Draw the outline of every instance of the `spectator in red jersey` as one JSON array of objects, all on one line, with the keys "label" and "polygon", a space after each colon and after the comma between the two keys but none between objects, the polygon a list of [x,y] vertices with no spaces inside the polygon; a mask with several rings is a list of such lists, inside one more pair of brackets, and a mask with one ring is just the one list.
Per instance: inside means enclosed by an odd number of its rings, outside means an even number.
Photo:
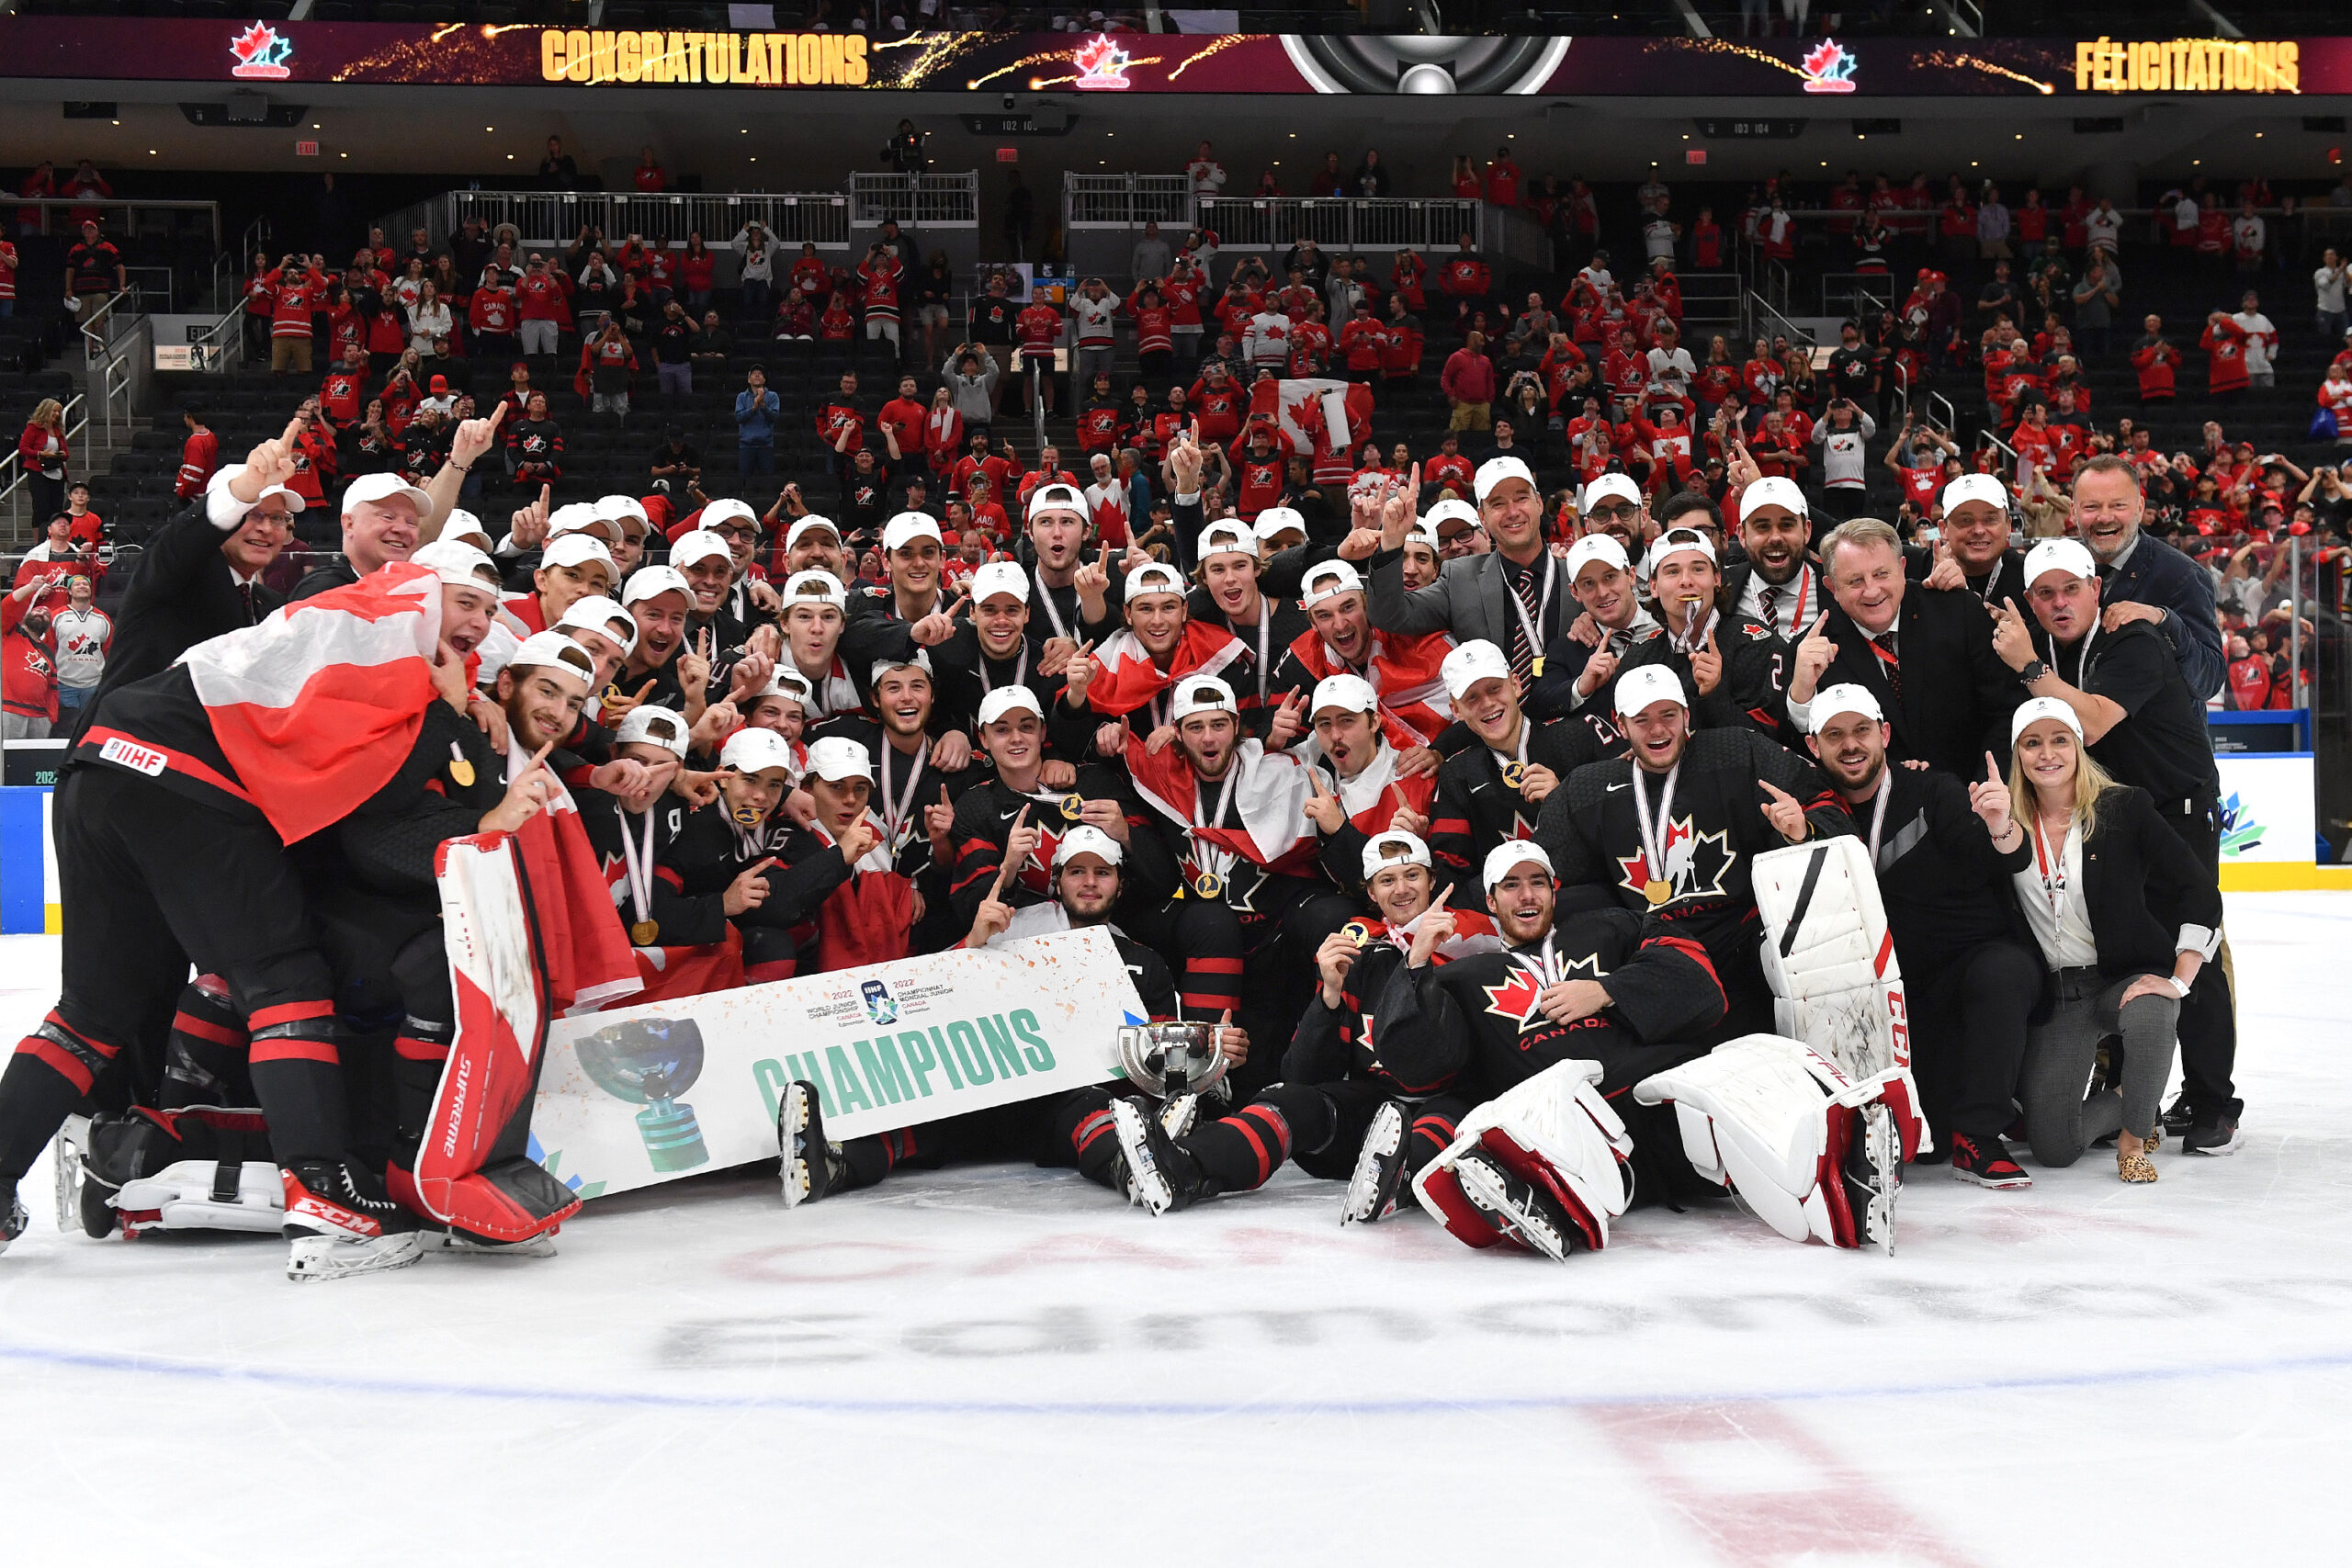
[{"label": "spectator in red jersey", "polygon": [[62,404],[55,398],[42,400],[33,411],[20,437],[17,451],[20,471],[25,474],[35,516],[45,516],[62,510],[70,451],[65,434]]},{"label": "spectator in red jersey", "polygon": [[200,409],[192,404],[182,409],[187,434],[183,448],[183,460],[175,480],[175,496],[185,502],[203,492],[219,459],[219,442],[217,436],[203,422]]},{"label": "spectator in red jersey", "polygon": [[560,280],[551,273],[543,255],[534,253],[529,256],[522,283],[516,287],[518,327],[522,353],[526,356],[545,356],[552,360],[557,354],[560,331],[570,311]]},{"label": "spectator in red jersey", "polygon": [[[618,321],[608,318],[596,336],[584,344],[574,388],[591,403],[592,412],[625,419],[629,412],[634,373],[638,367],[633,344]],[[545,401],[538,393],[529,390],[526,365],[517,362],[517,389],[507,395],[511,400],[520,394],[521,405],[511,410],[503,424],[510,432],[526,416],[531,400]]]},{"label": "spectator in red jersey", "polygon": [[1497,375],[1492,361],[1486,356],[1484,335],[1473,330],[1461,348],[1447,358],[1440,380],[1452,410],[1448,429],[1456,432],[1466,430],[1486,431],[1491,428],[1492,407],[1497,392]]},{"label": "spectator in red jersey", "polygon": [[14,243],[6,240],[0,240],[0,320],[14,316],[17,293],[17,271],[18,265],[18,253]]},{"label": "spectator in red jersey", "polygon": [[2178,349],[2163,335],[2161,318],[2153,312],[2143,319],[2143,336],[2135,344],[2130,358],[2137,373],[2141,405],[2161,402],[2169,403],[2175,399],[2177,374],[2181,356]]},{"label": "spectator in red jersey", "polygon": [[1175,317],[1158,285],[1147,280],[1123,306],[1136,323],[1138,369],[1143,376],[1156,381],[1166,378],[1173,368]]},{"label": "spectator in red jersey", "polygon": [[1503,207],[1519,206],[1522,178],[1521,168],[1512,158],[1508,144],[1498,148],[1495,159],[1486,169],[1484,180],[1484,196],[1487,202]]},{"label": "spectator in red jersey", "polygon": [[1441,494],[1450,486],[1464,498],[1472,493],[1475,467],[1459,450],[1459,436],[1456,431],[1449,429],[1442,435],[1439,454],[1423,465],[1422,479],[1433,496]]},{"label": "spectator in red jersey", "polygon": [[2245,358],[2245,332],[2230,314],[2217,310],[2211,312],[2200,343],[2209,354],[2209,393],[2217,397],[2233,397],[2250,385]]},{"label": "spectator in red jersey", "polygon": [[86,544],[74,536],[74,513],[61,510],[46,522],[44,542],[26,551],[17,570],[13,584],[20,589],[28,584],[38,584],[40,591],[33,602],[46,615],[52,615],[68,603],[68,581],[76,576],[101,577],[105,569],[98,560],[96,541]]},{"label": "spectator in red jersey", "polygon": [[1057,378],[1053,370],[1055,351],[1062,339],[1064,325],[1061,312],[1044,299],[1035,297],[1015,317],[1014,327],[1019,355],[1019,369],[1027,379],[1023,387],[1024,398],[1034,385],[1048,417],[1054,413],[1057,400]]},{"label": "spectator in red jersey", "polygon": [[[42,159],[20,185],[19,196],[34,199],[51,198],[57,195],[57,179],[53,163]],[[33,235],[44,232],[43,209],[36,206],[19,208],[17,218],[20,235]]]},{"label": "spectator in red jersey", "polygon": [[865,417],[857,405],[858,381],[854,372],[842,372],[835,394],[820,406],[813,416],[819,439],[833,455],[828,466],[837,476],[844,472],[853,457],[865,447]]},{"label": "spectator in red jersey", "polygon": [[1474,313],[1487,307],[1492,277],[1490,265],[1476,252],[1474,236],[1465,231],[1458,237],[1456,252],[1447,255],[1440,271],[1440,286],[1457,325],[1466,324]]},{"label": "spectator in red jersey", "polygon": [[483,359],[512,358],[516,351],[517,297],[506,284],[504,274],[494,265],[485,266],[467,305],[468,322],[472,333],[471,354]]},{"label": "spectator in red jersey", "polygon": [[633,171],[632,177],[636,190],[645,194],[660,194],[668,188],[669,175],[660,163],[652,147],[646,146],[641,149],[640,161]]},{"label": "spectator in red jersey", "polygon": [[23,581],[0,603],[0,740],[47,739],[58,716],[58,676],[47,641],[51,628],[51,611],[36,600],[49,583],[44,575]]},{"label": "spectator in red jersey", "polygon": [[965,441],[965,420],[955,405],[953,393],[945,385],[936,389],[919,430],[919,452],[933,474],[944,478],[954,467]]},{"label": "spectator in red jersey", "polygon": [[1187,402],[1199,425],[1201,440],[1207,445],[1227,446],[1240,433],[1242,416],[1248,409],[1248,393],[1228,374],[1223,362],[1211,361],[1188,391]]},{"label": "spectator in red jersey", "polygon": [[119,249],[102,236],[95,213],[80,222],[80,239],[65,254],[66,293],[77,300],[75,321],[85,323],[106,300],[127,288],[127,273]]}]

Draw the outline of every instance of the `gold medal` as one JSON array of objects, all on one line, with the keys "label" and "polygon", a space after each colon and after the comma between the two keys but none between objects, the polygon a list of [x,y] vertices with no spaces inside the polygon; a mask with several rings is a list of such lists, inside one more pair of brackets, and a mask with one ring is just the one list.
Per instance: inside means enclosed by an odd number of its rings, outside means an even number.
[{"label": "gold medal", "polygon": [[654,945],[659,934],[658,922],[650,919],[635,921],[629,928],[629,935],[633,945],[639,947],[650,947]]},{"label": "gold medal", "polygon": [[1666,880],[1653,878],[1645,885],[1643,891],[1645,897],[1652,906],[1660,906],[1668,902],[1673,896],[1672,885]]},{"label": "gold medal", "polygon": [[1215,873],[1203,873],[1193,882],[1193,889],[1198,896],[1204,898],[1217,898],[1224,889],[1224,879]]},{"label": "gold medal", "polygon": [[1080,818],[1084,804],[1083,797],[1078,794],[1072,793],[1062,797],[1059,802],[1059,810],[1065,820],[1076,822]]},{"label": "gold medal", "polygon": [[763,814],[748,805],[733,807],[730,815],[734,822],[741,827],[747,829],[758,827],[764,819]]},{"label": "gold medal", "polygon": [[460,756],[452,760],[448,768],[449,774],[453,782],[460,788],[469,788],[475,783],[476,771],[470,761]]},{"label": "gold medal", "polygon": [[1522,790],[1526,780],[1527,768],[1525,763],[1516,761],[1502,765],[1500,772],[1502,780],[1510,790],[1517,792]]},{"label": "gold medal", "polygon": [[1366,946],[1371,938],[1371,931],[1368,923],[1361,919],[1351,919],[1342,926],[1341,932],[1359,949]]}]

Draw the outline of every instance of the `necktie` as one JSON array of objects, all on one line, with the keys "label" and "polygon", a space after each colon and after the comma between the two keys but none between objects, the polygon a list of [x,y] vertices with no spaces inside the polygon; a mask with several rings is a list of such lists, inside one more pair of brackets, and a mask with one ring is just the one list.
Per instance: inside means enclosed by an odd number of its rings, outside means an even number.
[{"label": "necktie", "polygon": [[1779,627],[1776,612],[1781,591],[1777,587],[1766,586],[1760,590],[1759,600],[1763,618],[1768,626],[1777,631]]},{"label": "necktie", "polygon": [[1871,637],[1871,645],[1881,665],[1883,672],[1897,702],[1902,698],[1902,683],[1898,657],[1894,647],[1894,634],[1891,631]]},{"label": "necktie", "polygon": [[257,615],[253,583],[249,581],[241,581],[239,587],[246,619],[246,624],[250,626],[257,623]]},{"label": "necktie", "polygon": [[1532,681],[1533,660],[1539,650],[1532,648],[1527,629],[1538,614],[1538,605],[1532,601],[1531,592],[1534,586],[1532,571],[1511,574],[1509,586],[1522,608],[1523,615],[1513,617],[1510,659],[1511,670],[1522,685]]}]

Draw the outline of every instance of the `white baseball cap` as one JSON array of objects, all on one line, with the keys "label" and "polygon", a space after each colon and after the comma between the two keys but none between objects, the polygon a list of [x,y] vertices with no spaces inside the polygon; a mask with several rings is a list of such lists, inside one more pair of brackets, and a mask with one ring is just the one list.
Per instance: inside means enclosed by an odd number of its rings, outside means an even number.
[{"label": "white baseball cap", "polygon": [[1606,497],[1613,496],[1631,502],[1639,507],[1644,498],[1640,487],[1629,475],[1623,473],[1605,473],[1595,478],[1584,487],[1578,497],[1577,507],[1579,515],[1589,512],[1597,502]]},{"label": "white baseball cap", "polygon": [[1123,603],[1131,604],[1143,594],[1166,592],[1182,596],[1187,592],[1182,578],[1174,567],[1163,563],[1154,562],[1141,567],[1128,576],[1125,583]]},{"label": "white baseball cap", "polygon": [[1740,502],[1740,520],[1743,524],[1759,508],[1765,505],[1778,505],[1801,517],[1810,516],[1804,495],[1794,480],[1781,476],[1768,476],[1747,487],[1742,493]]},{"label": "white baseball cap", "polygon": [[720,522],[736,520],[748,522],[758,527],[759,514],[746,502],[731,499],[720,499],[709,502],[703,508],[697,525],[697,531],[715,531]]},{"label": "white baseball cap", "polygon": [[1458,701],[1478,682],[1490,678],[1508,679],[1512,674],[1507,657],[1496,644],[1484,639],[1476,639],[1459,645],[1446,654],[1442,661],[1441,673],[1450,698]]},{"label": "white baseball cap", "polygon": [[628,532],[628,525],[631,520],[641,525],[641,530],[650,530],[650,520],[641,502],[637,498],[625,494],[616,493],[601,497],[592,504],[597,514],[619,524],[625,535]]},{"label": "white baseball cap", "polygon": [[1351,592],[1362,592],[1365,587],[1362,579],[1350,562],[1336,559],[1317,564],[1306,572],[1303,586],[1302,607],[1310,607],[1326,600]]},{"label": "white baseball cap", "polygon": [[1513,479],[1523,480],[1540,497],[1541,491],[1528,465],[1517,457],[1505,456],[1489,458],[1475,471],[1474,492],[1481,506],[1500,484]]},{"label": "white baseball cap", "polygon": [[1874,695],[1859,683],[1842,682],[1821,690],[1813,700],[1808,712],[1809,733],[1818,734],[1830,719],[1839,714],[1858,714],[1878,722],[1885,722],[1883,707]]},{"label": "white baseball cap", "polygon": [[378,473],[361,476],[345,489],[341,502],[341,513],[347,516],[357,505],[404,497],[415,507],[421,519],[431,517],[433,511],[433,500],[425,491],[408,483],[393,473]]},{"label": "white baseball cap", "polygon": [[1579,538],[1571,546],[1566,560],[1566,571],[1571,583],[1576,581],[1584,566],[1597,559],[1604,562],[1621,572],[1631,571],[1630,564],[1623,547],[1615,538],[1604,534],[1590,534]]},{"label": "white baseball cap", "polygon": [[1283,506],[1274,506],[1262,509],[1255,520],[1253,531],[1257,539],[1262,543],[1270,541],[1283,533],[1295,531],[1304,536],[1307,531],[1304,518],[1295,509]]},{"label": "white baseball cap", "polygon": [[630,575],[622,592],[621,601],[624,605],[634,605],[667,592],[676,592],[686,600],[690,607],[694,602],[693,591],[682,573],[673,567],[662,565],[643,566]]},{"label": "white baseball cap", "polygon": [[810,513],[794,522],[786,533],[785,547],[788,553],[804,535],[812,530],[822,530],[832,536],[836,545],[842,543],[840,530],[830,519]]},{"label": "white baseball cap", "polygon": [[1667,558],[1678,553],[1691,552],[1701,555],[1712,564],[1717,564],[1718,558],[1713,544],[1703,532],[1694,528],[1676,527],[1660,534],[1650,545],[1645,562],[1645,576],[1653,578]]},{"label": "white baseball cap", "polygon": [[2044,719],[2057,719],[2075,734],[2078,744],[2084,738],[2082,724],[2075,710],[2063,700],[2048,697],[2031,697],[2019,705],[2013,714],[2010,728],[2011,743],[2013,750],[2024,729],[2033,723]]},{"label": "white baseball cap", "polygon": [[[488,555],[472,546],[446,536],[418,548],[410,558],[412,564],[431,568],[444,583],[483,589],[495,594],[503,586],[495,565]],[[487,581],[479,574],[488,571]]]},{"label": "white baseball cap", "polygon": [[592,563],[599,563],[605,569],[608,580],[617,575],[617,570],[604,541],[588,534],[576,532],[550,539],[542,554],[541,568],[576,568]]},{"label": "white baseball cap", "polygon": [[1046,511],[1068,511],[1076,513],[1083,519],[1088,511],[1082,493],[1076,486],[1059,481],[1040,485],[1031,495],[1025,512],[1025,520],[1034,522]]},{"label": "white baseball cap", "polygon": [[522,640],[507,623],[507,618],[493,618],[481,642],[474,651],[477,666],[477,686],[493,689],[497,676],[505,669]]},{"label": "white baseball cap", "polygon": [[1647,664],[1624,671],[1617,679],[1615,689],[1616,713],[1631,717],[1660,701],[1669,701],[1688,710],[1690,705],[1682,682],[1673,670],[1663,664]]},{"label": "white baseball cap", "polygon": [[1371,685],[1361,677],[1347,672],[1324,678],[1314,689],[1307,708],[1308,718],[1327,708],[1336,708],[1349,712],[1370,713],[1377,709],[1377,696]]},{"label": "white baseball cap", "polygon": [[2056,538],[2041,541],[2027,555],[2024,570],[2025,580],[2029,588],[2048,571],[2058,570],[2079,579],[2096,580],[2098,573],[2095,558],[2086,546],[2074,539]]},{"label": "white baseball cap", "polygon": [[559,669],[567,671],[593,687],[595,673],[594,658],[580,645],[559,631],[538,632],[524,640],[507,663],[507,668],[516,670],[535,666]]},{"label": "white baseball cap", "polygon": [[1221,679],[1211,676],[1193,676],[1180,680],[1170,711],[1170,724],[1177,724],[1186,717],[1197,713],[1221,711],[1238,715],[1238,700],[1231,687]]},{"label": "white baseball cap", "polygon": [[616,731],[615,744],[644,743],[661,746],[681,759],[687,754],[689,729],[682,715],[663,707],[639,705],[624,715]]},{"label": "white baseball cap", "polygon": [[1417,522],[1407,529],[1403,541],[1405,546],[1420,545],[1437,555],[1442,549],[1442,542],[1431,526],[1425,521]]},{"label": "white baseball cap", "polygon": [[831,736],[816,740],[808,747],[808,773],[831,782],[843,782],[854,778],[871,778],[872,759],[864,744],[844,737]]},{"label": "white baseball cap", "polygon": [[926,513],[910,511],[893,515],[886,525],[883,535],[883,546],[886,553],[894,553],[917,538],[925,537],[944,546],[938,520]]},{"label": "white baseball cap", "polygon": [[1025,710],[1043,718],[1043,708],[1036,695],[1026,685],[1009,685],[992,688],[983,697],[978,706],[977,723],[982,728],[1011,712]]},{"label": "white baseball cap", "polygon": [[[300,494],[281,484],[273,484],[265,488],[256,498],[254,506],[258,507],[260,502],[273,496],[280,496],[287,499],[291,511],[299,513],[304,510],[307,503]],[[219,473],[233,476],[234,472],[242,470],[243,465],[233,465]],[[446,525],[442,536],[447,536],[447,529]],[[460,514],[453,511],[452,518]]]},{"label": "white baseball cap", "polygon": [[[621,644],[624,657],[635,650],[638,634],[633,618],[622,604],[606,596],[592,595],[575,600],[568,606],[551,630],[585,629],[600,633]],[[616,630],[616,624],[626,630]]]},{"label": "white baseball cap", "polygon": [[1940,492],[1940,506],[1947,515],[1959,505],[1972,502],[1985,502],[2006,513],[2009,504],[2006,488],[1996,475],[1983,473],[1966,473],[1948,482]]},{"label": "white baseball cap", "polygon": [[1419,518],[1420,525],[1433,536],[1442,536],[1442,524],[1447,521],[1459,521],[1472,528],[1482,526],[1482,521],[1473,504],[1454,497],[1448,497],[1436,502]]},{"label": "white baseball cap", "polygon": [[[720,753],[720,766],[744,773],[755,773],[780,767],[789,773],[794,771],[791,745],[774,730],[748,726],[736,731],[725,743]],[[815,748],[811,747],[811,764],[815,762]],[[855,742],[841,741],[854,748]]]},{"label": "white baseball cap", "polygon": [[1072,828],[1060,840],[1052,857],[1052,865],[1057,869],[1080,853],[1093,853],[1107,864],[1114,867],[1123,864],[1123,851],[1118,842],[1102,830],[1090,824],[1082,823]]},{"label": "white baseball cap", "polygon": [[1256,536],[1250,526],[1234,519],[1222,519],[1210,525],[1199,534],[1196,547],[1196,559],[1204,564],[1211,555],[1222,552],[1242,553],[1255,559],[1258,555]]},{"label": "white baseball cap", "polygon": [[813,701],[813,685],[807,676],[793,669],[780,668],[773,671],[766,683],[752,699],[753,707],[761,701],[774,698],[792,701],[800,704],[804,709]]},{"label": "white baseball cap", "polygon": [[883,658],[873,660],[869,666],[869,684],[878,682],[884,675],[892,671],[901,669],[918,669],[928,676],[933,676],[934,671],[926,649],[917,646],[910,656],[902,658]]},{"label": "white baseball cap", "polygon": [[989,598],[1007,593],[1026,604],[1030,596],[1030,581],[1027,574],[1017,563],[1011,561],[992,561],[981,565],[975,570],[967,590],[970,600],[976,604],[985,603]]},{"label": "white baseball cap", "polygon": [[622,535],[618,523],[601,515],[588,503],[575,502],[558,507],[548,519],[548,537],[549,541],[592,529],[605,532],[608,539],[616,539]]},{"label": "white baseball cap", "polygon": [[796,603],[826,604],[846,612],[846,592],[839,579],[830,572],[820,569],[808,569],[791,574],[786,581],[782,595],[784,611],[787,614]]},{"label": "white baseball cap", "polygon": [[1499,843],[1487,854],[1482,868],[1482,886],[1489,894],[1498,883],[1515,868],[1524,863],[1540,864],[1548,877],[1557,875],[1547,853],[1535,840],[1511,839]]},{"label": "white baseball cap", "polygon": [[1417,865],[1432,868],[1431,853],[1424,841],[1413,834],[1398,831],[1385,831],[1367,839],[1361,856],[1363,874],[1367,882],[1381,870],[1395,865]]},{"label": "white baseball cap", "polygon": [[717,534],[699,529],[684,533],[671,546],[669,565],[682,572],[688,567],[707,559],[723,559],[732,563],[732,554],[726,540]]},{"label": "white baseball cap", "polygon": [[[461,508],[453,508],[445,519],[437,537],[441,540],[469,541],[480,540],[479,547],[487,553],[494,547],[495,541],[478,517],[470,512]],[[283,491],[283,487],[272,487],[273,491]],[[266,490],[265,496],[273,491]]]}]

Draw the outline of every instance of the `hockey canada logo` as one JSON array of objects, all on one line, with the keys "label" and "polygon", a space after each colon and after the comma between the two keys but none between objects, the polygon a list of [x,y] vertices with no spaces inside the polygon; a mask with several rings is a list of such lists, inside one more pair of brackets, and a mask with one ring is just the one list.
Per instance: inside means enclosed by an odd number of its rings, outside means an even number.
[{"label": "hockey canada logo", "polygon": [[1125,72],[1132,60],[1131,54],[1106,36],[1098,35],[1073,53],[1072,62],[1076,72],[1075,86],[1089,90],[1123,90],[1132,85]]},{"label": "hockey canada logo", "polygon": [[255,21],[243,33],[232,39],[230,47],[236,62],[232,68],[232,76],[241,79],[286,80],[290,74],[291,40],[263,21]]},{"label": "hockey canada logo", "polygon": [[[1724,878],[1739,853],[1727,848],[1725,832],[1697,834],[1689,816],[1669,824],[1665,851],[1666,863],[1654,879],[1666,881],[1671,891],[1665,904],[1689,897],[1724,897]],[[1653,877],[1645,852],[1617,859],[1622,870],[1621,886],[1643,895]]]},{"label": "hockey canada logo", "polygon": [[1577,960],[1566,959],[1547,945],[1539,956],[1514,953],[1510,966],[1500,984],[1481,987],[1489,998],[1487,1011],[1516,1021],[1522,1032],[1547,1023],[1536,1007],[1543,990],[1576,978],[1597,980],[1606,977],[1599,966],[1598,954]]},{"label": "hockey canada logo", "polygon": [[1849,94],[1857,90],[1853,77],[1859,61],[1854,53],[1832,39],[1826,39],[1804,55],[1801,62],[1804,78],[1804,90],[1810,94]]}]

